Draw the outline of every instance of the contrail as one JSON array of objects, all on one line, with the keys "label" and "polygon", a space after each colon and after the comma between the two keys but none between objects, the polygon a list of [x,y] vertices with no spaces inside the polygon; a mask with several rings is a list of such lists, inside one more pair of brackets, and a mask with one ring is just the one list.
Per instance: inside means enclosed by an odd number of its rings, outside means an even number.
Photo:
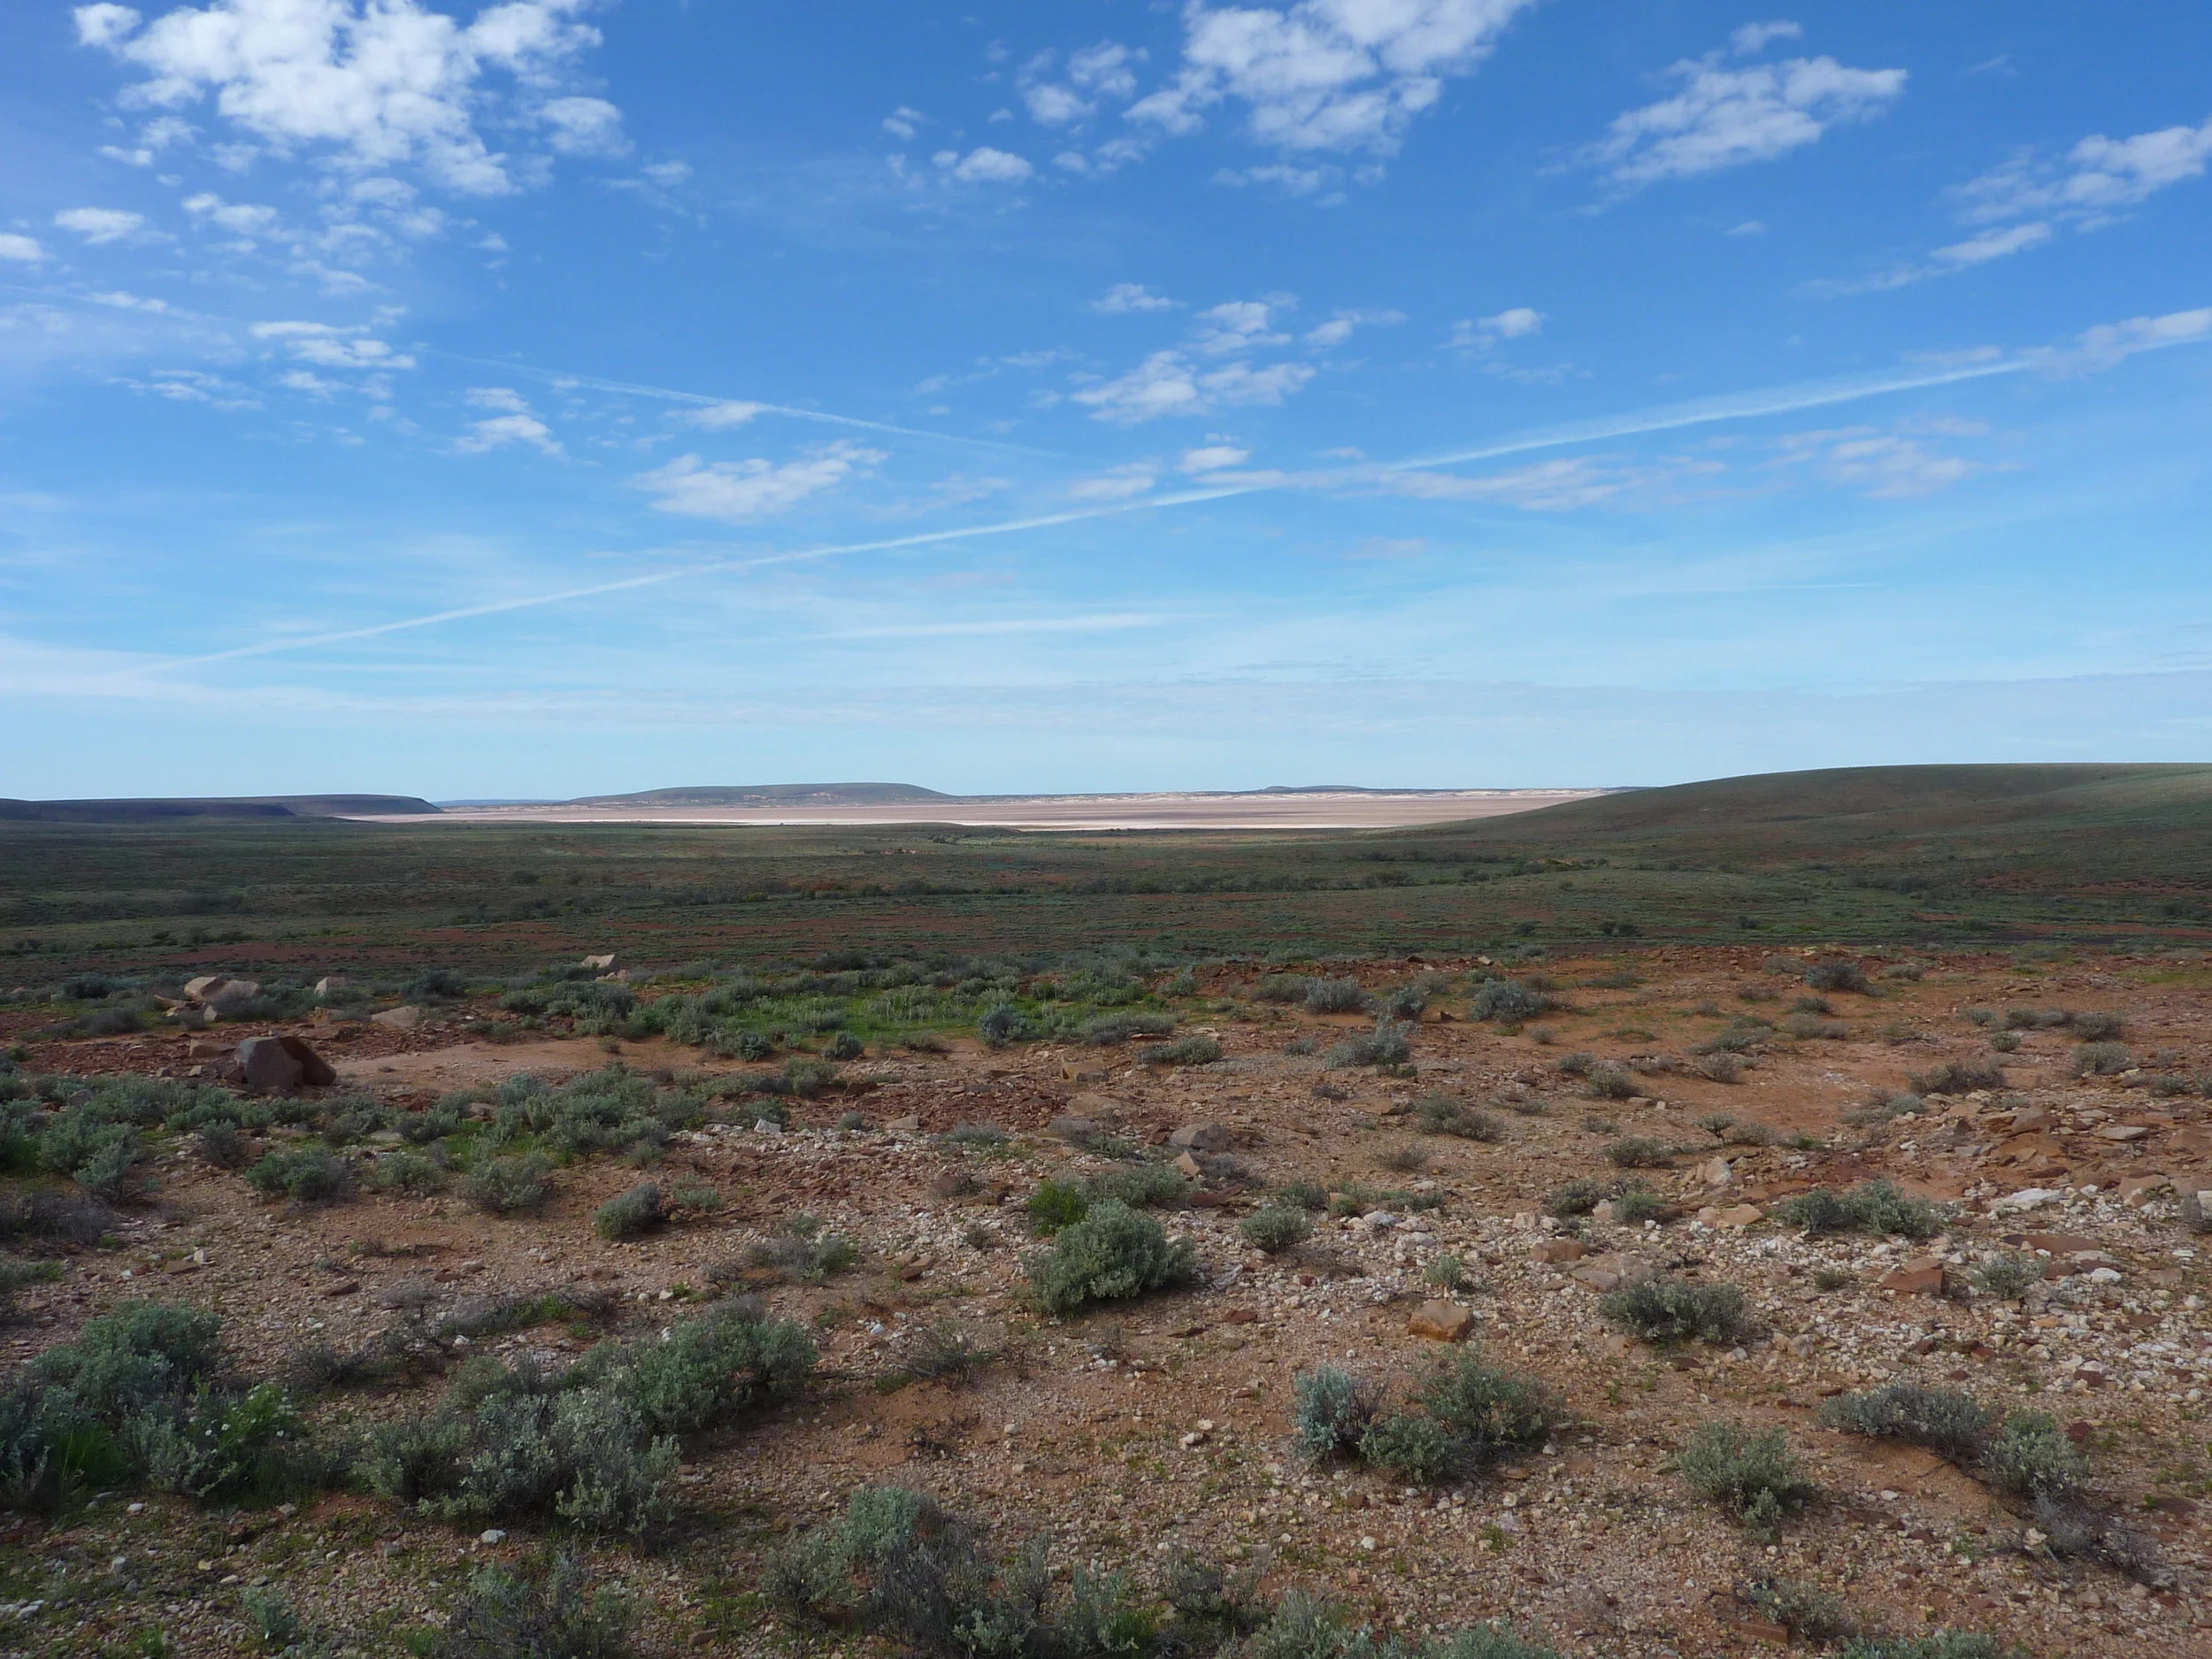
[{"label": "contrail", "polygon": [[[1822,381],[1724,396],[1510,435],[1464,449],[1317,475],[1312,474],[1206,488],[1015,520],[780,553],[695,564],[612,582],[492,603],[338,632],[268,641],[174,661],[165,666],[176,668],[337,643],[449,622],[558,603],[609,593],[664,584],[688,577],[918,547],[1048,528],[1125,514],[1269,493],[1321,481],[1345,481],[1455,465],[1552,448],[1809,409],[2020,371],[2034,366],[2031,359],[2015,358],[1914,373]],[[708,403],[716,399],[587,380],[582,383]],[[840,419],[799,410],[788,412],[810,419]]]},{"label": "contrail", "polygon": [[1378,472],[1396,472],[1457,465],[1549,448],[1788,412],[2026,370],[2034,365],[2029,359],[2016,357],[1908,374],[1855,377],[1713,397],[1532,431],[1470,448],[1377,465]]},{"label": "contrail", "polygon": [[637,383],[631,383],[472,357],[431,348],[414,348],[423,353],[565,386],[571,385],[696,406],[741,408],[752,413],[767,414],[879,433],[1017,454],[1060,458],[1055,452],[945,432],[910,428],[887,423],[748,399],[722,397]]}]

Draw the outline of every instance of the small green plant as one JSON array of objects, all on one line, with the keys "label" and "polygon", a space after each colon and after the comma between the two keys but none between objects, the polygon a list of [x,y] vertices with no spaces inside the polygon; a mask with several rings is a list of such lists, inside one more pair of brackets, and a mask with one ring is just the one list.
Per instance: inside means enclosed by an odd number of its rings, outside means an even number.
[{"label": "small green plant", "polygon": [[1476,1020],[1494,1020],[1502,1023],[1524,1024],[1553,1008],[1554,1002],[1548,995],[1517,979],[1492,979],[1485,982],[1475,993],[1470,1009]]},{"label": "small green plant", "polygon": [[2032,1253],[2023,1251],[2000,1251],[1990,1256],[1972,1271],[1970,1277],[1976,1288],[1983,1294],[2003,1300],[2017,1300],[2044,1279],[2044,1263]]},{"label": "small green plant", "polygon": [[1814,1270],[1811,1275],[1811,1281],[1816,1290],[1824,1294],[1831,1293],[1846,1287],[1855,1282],[1853,1274],[1847,1271],[1831,1267],[1821,1267]]},{"label": "small green plant", "polygon": [[1694,1125],[1718,1138],[1724,1137],[1726,1131],[1737,1121],[1732,1114],[1722,1112],[1705,1114],[1694,1120]]},{"label": "small green plant", "polygon": [[551,1162],[541,1153],[534,1152],[523,1155],[488,1158],[472,1168],[463,1181],[462,1194],[479,1210],[493,1215],[510,1215],[534,1210],[543,1205],[552,1194]]},{"label": "small green plant", "polygon": [[1410,1057],[1409,1025],[1392,1022],[1386,1017],[1379,1021],[1375,1032],[1335,1043],[1326,1051],[1326,1064],[1332,1069],[1346,1069],[1362,1066],[1385,1066],[1404,1064]]},{"label": "small green plant", "polygon": [[449,1179],[449,1171],[433,1157],[404,1148],[380,1154],[371,1164],[366,1179],[367,1185],[377,1192],[425,1198],[442,1189]]},{"label": "small green plant", "polygon": [[1991,1063],[1954,1061],[1925,1071],[1910,1073],[1909,1080],[1912,1092],[1923,1095],[1955,1095],[2005,1089],[2008,1081],[2001,1068]]},{"label": "small green plant", "polygon": [[1614,1221],[1623,1225],[1640,1226],[1648,1221],[1663,1219],[1677,1212],[1663,1197],[1640,1180],[1631,1180],[1624,1183],[1612,1200]]},{"label": "small green plant", "polygon": [[1334,979],[1317,978],[1306,980],[1302,1003],[1307,1011],[1317,1014],[1362,1012],[1369,1007],[1369,999],[1356,979],[1347,978]]},{"label": "small green plant", "polygon": [[2131,1069],[2135,1064],[2131,1051],[2124,1043],[2099,1041],[2082,1042],[2073,1052],[2069,1064],[2070,1072],[2077,1077],[2116,1075]]},{"label": "small green plant", "polygon": [[1668,1167],[1671,1150],[1665,1142],[1652,1138],[1640,1136],[1624,1136],[1609,1144],[1604,1148],[1606,1158],[1618,1167],[1635,1169]]},{"label": "small green plant", "polygon": [[1673,1459],[1673,1466],[1692,1490],[1737,1518],[1754,1539],[1772,1542],[1786,1516],[1803,1506],[1816,1494],[1817,1486],[1803,1475],[1781,1430],[1749,1431],[1730,1423],[1717,1420],[1700,1425]]},{"label": "small green plant", "polygon": [[1765,1578],[1736,1586],[1733,1593],[1738,1603],[1763,1619],[1784,1627],[1794,1640],[1819,1644],[1830,1643],[1849,1633],[1853,1624],[1841,1599],[1810,1584],[1782,1578]]},{"label": "small green plant", "polygon": [[1415,1143],[1408,1142],[1391,1148],[1379,1156],[1377,1162],[1380,1167],[1400,1173],[1410,1174],[1418,1172],[1426,1168],[1432,1161],[1432,1155],[1425,1148]]},{"label": "small green plant", "polygon": [[1575,1178],[1554,1189],[1546,1202],[1547,1214],[1563,1219],[1588,1215],[1596,1204],[1609,1198],[1614,1191],[1610,1183],[1588,1178]]},{"label": "small green plant", "polygon": [[1296,1376],[1294,1380],[1293,1432],[1299,1450],[1316,1461],[1355,1449],[1379,1407],[1371,1387],[1334,1365],[1325,1365]]},{"label": "small green plant", "polygon": [[1492,1143],[1503,1139],[1503,1126],[1497,1118],[1445,1094],[1433,1094],[1422,1096],[1412,1104],[1412,1114],[1423,1133],[1454,1137]]},{"label": "small green plant", "polygon": [[1108,1171],[1087,1179],[1083,1187],[1092,1204],[1114,1199],[1135,1208],[1179,1209],[1188,1204],[1193,1188],[1179,1171],[1168,1164],[1139,1163]]},{"label": "small green plant", "polygon": [[2103,1041],[2118,1038],[2124,1033],[2124,1018],[2116,1013],[2085,1011],[2066,1016],[2065,1020],[2077,1040],[2082,1042]]},{"label": "small green plant", "polygon": [[658,1184],[647,1180],[599,1206],[593,1214],[592,1231],[600,1239],[617,1241],[632,1239],[657,1229],[668,1220],[668,1209]]},{"label": "small green plant", "polygon": [[241,1593],[241,1607],[265,1646],[280,1651],[289,1648],[306,1636],[305,1625],[291,1603],[280,1592],[248,1587]]},{"label": "small green plant", "polygon": [[1913,1637],[1880,1635],[1855,1637],[1845,1640],[1836,1651],[1836,1659],[2005,1659],[2017,1650],[2008,1649],[1995,1636],[1944,1629]]},{"label": "small green plant", "polygon": [[972,1333],[949,1317],[917,1325],[907,1332],[898,1346],[899,1368],[910,1378],[962,1386],[972,1380],[992,1356],[981,1348]]},{"label": "small green plant", "polygon": [[1723,1345],[1744,1342],[1755,1333],[1756,1325],[1743,1290],[1731,1284],[1699,1284],[1665,1274],[1654,1274],[1635,1279],[1602,1297],[1598,1305],[1602,1318],[1654,1345],[1668,1345],[1694,1340]]},{"label": "small green plant", "polygon": [[1026,1208],[1032,1228],[1039,1236],[1048,1237],[1082,1219],[1089,1212],[1090,1202],[1080,1183],[1048,1178],[1030,1197]]},{"label": "small green plant", "polygon": [[1640,1092],[1633,1078],[1621,1068],[1608,1064],[1592,1066],[1583,1078],[1582,1092],[1586,1097],[1594,1100],[1624,1101],[1636,1097]]},{"label": "small green plant", "polygon": [[1863,968],[1859,963],[1848,959],[1832,958],[1812,964],[1804,970],[1803,978],[1808,987],[1815,991],[1838,991],[1865,995],[1870,988]]},{"label": "small green plant", "polygon": [[517,1574],[495,1566],[478,1570],[457,1599],[443,1627],[431,1633],[419,1651],[429,1659],[625,1659],[634,1651],[629,1638],[634,1617],[627,1603],[612,1592],[591,1593],[581,1564],[563,1555],[544,1572]]},{"label": "small green plant", "polygon": [[1240,1236],[1255,1248],[1271,1256],[1296,1247],[1311,1236],[1311,1224],[1304,1209],[1271,1202],[1244,1219],[1238,1227]]},{"label": "small green plant", "polygon": [[273,1150],[247,1171],[246,1179],[255,1191],[265,1197],[282,1197],[300,1205],[325,1204],[339,1201],[351,1193],[355,1182],[350,1166],[324,1147],[309,1146],[288,1150]]},{"label": "small green plant", "polygon": [[1172,1042],[1149,1046],[1138,1051],[1136,1057],[1141,1064],[1157,1065],[1195,1065],[1207,1064],[1220,1059],[1223,1051],[1217,1039],[1202,1034],[1192,1034]]},{"label": "small green plant", "polygon": [[1033,1296],[1041,1310],[1056,1316],[1071,1313],[1091,1302],[1125,1299],[1187,1283],[1195,1275],[1194,1248],[1187,1240],[1170,1240],[1157,1221],[1122,1202],[1110,1200],[1093,1207],[1084,1217],[1060,1231],[1051,1248],[1025,1263]]},{"label": "small green plant", "polygon": [[1433,1257],[1423,1270],[1423,1280],[1432,1287],[1448,1294],[1460,1291],[1469,1284],[1470,1280],[1463,1258],[1457,1254],[1445,1253]]},{"label": "small green plant", "polygon": [[1927,1386],[1909,1382],[1894,1382],[1868,1392],[1838,1394],[1823,1402],[1817,1416],[1822,1425],[1866,1437],[1899,1440],[1926,1448],[1961,1463],[1971,1463],[1982,1455],[1998,1423],[1974,1398],[1958,1390]]},{"label": "small green plant", "polygon": [[1863,1183],[1840,1194],[1819,1187],[1776,1204],[1771,1214],[1786,1225],[1799,1227],[1810,1235],[1856,1231],[1918,1240],[1932,1237],[1945,1225],[1945,1211],[1933,1202],[1908,1195],[1886,1179]]}]

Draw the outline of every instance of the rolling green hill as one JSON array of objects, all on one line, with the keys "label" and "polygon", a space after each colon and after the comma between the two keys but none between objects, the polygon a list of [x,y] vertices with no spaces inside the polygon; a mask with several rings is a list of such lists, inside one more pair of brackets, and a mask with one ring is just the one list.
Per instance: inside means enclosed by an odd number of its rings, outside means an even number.
[{"label": "rolling green hill", "polygon": [[2083,855],[2139,853],[2151,844],[2168,845],[2196,863],[2212,860],[2212,765],[2084,764],[1867,767],[1754,775],[1620,793],[1503,818],[1403,834],[1463,845],[1535,849],[1582,856],[1606,853],[1755,864],[1816,859],[1858,861],[1934,853],[2051,852],[2078,841]]}]

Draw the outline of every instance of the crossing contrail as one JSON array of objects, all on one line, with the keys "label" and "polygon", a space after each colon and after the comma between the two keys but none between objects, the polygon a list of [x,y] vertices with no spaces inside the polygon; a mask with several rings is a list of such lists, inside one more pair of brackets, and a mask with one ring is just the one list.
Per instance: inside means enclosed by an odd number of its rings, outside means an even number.
[{"label": "crossing contrail", "polygon": [[[2033,358],[2014,357],[1921,371],[1825,380],[1732,394],[1512,434],[1449,451],[1332,471],[1236,482],[1007,521],[758,556],[697,562],[618,580],[460,608],[355,628],[265,641],[173,661],[165,666],[178,668],[334,644],[673,582],[693,577],[960,541],[1329,483],[1344,484],[1545,449],[1826,406],[2022,371],[2036,365]],[[722,400],[581,379],[578,383],[712,404]],[[791,409],[780,412],[861,426],[872,424]]]},{"label": "crossing contrail", "polygon": [[419,347],[423,355],[436,356],[562,386],[577,386],[611,393],[635,396],[703,408],[727,409],[734,411],[731,424],[741,424],[757,415],[771,415],[883,434],[1014,454],[1064,458],[1051,451],[947,432],[914,428],[816,410],[764,403],[757,400],[713,396],[639,383],[626,382]]}]

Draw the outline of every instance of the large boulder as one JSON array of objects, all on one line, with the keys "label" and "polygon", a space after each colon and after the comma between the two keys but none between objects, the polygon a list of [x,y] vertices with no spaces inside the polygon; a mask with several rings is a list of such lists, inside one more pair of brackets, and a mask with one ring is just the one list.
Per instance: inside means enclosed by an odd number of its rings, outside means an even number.
[{"label": "large boulder", "polygon": [[1201,1153],[1227,1152],[1233,1144],[1233,1137],[1226,1127],[1217,1124],[1201,1124],[1179,1127],[1170,1136],[1170,1144],[1178,1148]]},{"label": "large boulder", "polygon": [[196,978],[185,986],[188,998],[220,1014],[231,1014],[260,995],[261,988],[258,982],[218,975]]},{"label": "large boulder", "polygon": [[319,999],[328,999],[334,993],[346,988],[349,983],[347,976],[341,974],[326,976],[318,980],[313,988],[315,995]]},{"label": "large boulder", "polygon": [[580,960],[580,965],[583,968],[603,973],[614,970],[618,964],[618,959],[615,952],[588,956]]},{"label": "large boulder", "polygon": [[308,1043],[295,1035],[250,1038],[237,1047],[235,1061],[242,1082],[249,1087],[272,1093],[288,1093],[301,1087],[324,1087],[335,1081],[336,1072]]},{"label": "large boulder", "polygon": [[402,1032],[411,1032],[420,1025],[424,1018],[423,1008],[414,1005],[403,1005],[373,1014],[371,1018],[373,1023]]}]

